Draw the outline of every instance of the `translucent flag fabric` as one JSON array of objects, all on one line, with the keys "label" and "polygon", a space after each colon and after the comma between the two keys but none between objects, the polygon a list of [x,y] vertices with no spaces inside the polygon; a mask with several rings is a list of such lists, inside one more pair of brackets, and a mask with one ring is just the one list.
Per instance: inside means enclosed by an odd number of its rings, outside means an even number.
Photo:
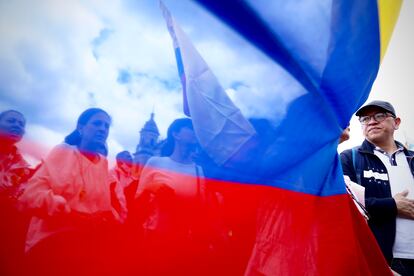
[{"label": "translucent flag fabric", "polygon": [[[209,161],[204,164],[206,168],[207,184],[223,191],[231,186],[233,199],[239,204],[254,198],[251,207],[256,228],[245,271],[245,275],[296,275],[301,274],[338,275],[360,274],[369,275],[389,275],[390,271],[366,223],[355,207],[347,194],[337,153],[338,138],[357,108],[367,99],[379,68],[383,43],[388,43],[389,36],[382,40],[383,21],[376,1],[229,1],[223,2],[201,0],[196,1],[218,17],[285,70],[286,74],[280,74],[281,81],[290,81],[292,92],[299,87],[303,91],[286,106],[286,113],[276,124],[270,123],[264,118],[245,118],[226,96],[206,63],[169,13],[162,7],[173,42],[180,76],[183,85],[185,112],[192,117],[195,131]],[[221,115],[222,121],[234,123],[228,124],[206,119]],[[396,17],[394,12],[393,18],[385,23],[392,28]],[[206,136],[215,143],[205,143]],[[282,92],[276,89],[268,95]],[[248,195],[243,192],[250,188]],[[239,127],[234,131],[234,125]]]}]

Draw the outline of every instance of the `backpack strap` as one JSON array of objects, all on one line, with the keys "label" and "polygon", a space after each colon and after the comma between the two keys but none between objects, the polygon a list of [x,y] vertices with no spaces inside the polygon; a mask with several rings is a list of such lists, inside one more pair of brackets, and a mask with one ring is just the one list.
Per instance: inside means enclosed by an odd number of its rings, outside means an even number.
[{"label": "backpack strap", "polygon": [[361,185],[362,168],[361,155],[358,153],[357,148],[358,147],[354,147],[353,149],[352,147],[352,157],[353,167],[355,172],[357,183]]}]

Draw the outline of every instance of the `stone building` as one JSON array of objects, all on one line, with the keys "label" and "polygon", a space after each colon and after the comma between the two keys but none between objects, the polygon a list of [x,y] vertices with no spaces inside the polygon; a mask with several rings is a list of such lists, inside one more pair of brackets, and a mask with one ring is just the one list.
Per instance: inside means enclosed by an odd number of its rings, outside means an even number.
[{"label": "stone building", "polygon": [[134,154],[134,162],[137,164],[144,165],[150,157],[155,156],[159,156],[161,147],[164,141],[159,141],[160,134],[156,123],[154,119],[154,113],[151,113],[151,117],[144,125],[140,132],[140,140],[136,148],[136,152]]}]

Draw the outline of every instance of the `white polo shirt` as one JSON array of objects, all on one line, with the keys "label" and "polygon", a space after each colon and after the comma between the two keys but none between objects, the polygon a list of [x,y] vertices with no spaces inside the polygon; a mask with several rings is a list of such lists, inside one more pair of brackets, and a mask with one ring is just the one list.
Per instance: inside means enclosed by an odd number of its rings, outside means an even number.
[{"label": "white polo shirt", "polygon": [[[391,190],[392,197],[408,188],[409,192],[407,198],[414,199],[414,179],[405,155],[402,148],[400,148],[392,154],[388,154],[378,147],[374,151],[375,155],[379,157],[387,169]],[[393,250],[394,259],[395,258],[414,259],[414,220],[402,218],[397,216],[396,221],[396,235]]]}]

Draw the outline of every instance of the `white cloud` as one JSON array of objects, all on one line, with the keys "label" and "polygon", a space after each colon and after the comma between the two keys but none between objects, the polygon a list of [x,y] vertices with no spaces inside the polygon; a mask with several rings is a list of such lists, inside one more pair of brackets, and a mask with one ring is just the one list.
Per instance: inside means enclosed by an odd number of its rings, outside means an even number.
[{"label": "white cloud", "polygon": [[[27,138],[43,142],[47,145],[58,143],[74,128],[78,115],[85,109],[93,105],[104,108],[113,118],[109,141],[110,153],[115,153],[124,148],[133,152],[139,140],[139,131],[155,108],[155,118],[163,135],[172,119],[183,116],[181,91],[172,44],[156,1],[56,1],[52,0],[32,1],[0,1],[0,35],[2,42],[0,46],[0,107],[20,109],[28,118]],[[295,93],[268,93],[273,90],[284,91],[285,85],[292,85],[287,74],[284,81],[274,78],[282,69],[203,9],[191,2],[165,1],[171,10],[222,84],[246,116],[266,116],[271,113],[275,120],[283,113],[287,102],[300,95],[301,90],[298,86]],[[413,118],[410,103],[406,98],[411,88],[406,86],[410,79],[409,72],[414,61],[412,49],[413,41],[407,33],[413,24],[404,9],[413,11],[413,4],[406,1],[395,33],[373,91],[376,96],[391,100],[404,118],[402,130],[413,136]],[[118,82],[120,71],[128,73],[128,80],[123,83]],[[358,127],[351,126],[351,140],[354,132]],[[107,30],[106,35],[100,37],[102,30]],[[94,43],[99,36],[99,43]]]},{"label": "white cloud", "polygon": [[[395,133],[395,138],[404,144],[411,137],[414,137],[414,120],[413,97],[414,89],[411,84],[413,76],[412,71],[414,60],[414,38],[412,28],[414,25],[414,17],[412,16],[414,11],[414,1],[404,1],[393,33],[386,53],[383,60],[377,77],[367,102],[374,100],[383,100],[388,101],[393,104],[397,114],[402,120],[400,127]],[[351,136],[350,141],[345,143],[342,147],[344,149],[359,145],[363,141],[363,137],[360,124],[354,115],[351,122]]]},{"label": "white cloud", "polygon": [[56,145],[63,142],[65,135],[69,134],[69,132],[65,134],[57,132],[53,130],[42,125],[32,124],[28,124],[26,128],[26,134],[22,140],[18,145],[22,152],[29,156],[32,164],[34,165],[46,157],[47,153]]}]

